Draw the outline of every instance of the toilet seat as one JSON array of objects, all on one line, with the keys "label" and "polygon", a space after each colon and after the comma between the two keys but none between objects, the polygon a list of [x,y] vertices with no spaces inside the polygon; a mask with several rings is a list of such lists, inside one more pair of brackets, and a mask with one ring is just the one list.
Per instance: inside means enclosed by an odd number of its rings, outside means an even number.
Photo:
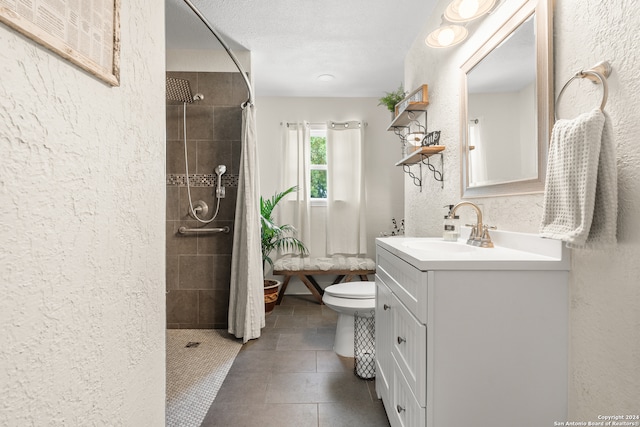
[{"label": "toilet seat", "polygon": [[375,282],[361,281],[356,282],[350,282],[337,284],[329,286],[324,290],[325,295],[328,295],[336,298],[353,299],[371,299],[375,298]]}]

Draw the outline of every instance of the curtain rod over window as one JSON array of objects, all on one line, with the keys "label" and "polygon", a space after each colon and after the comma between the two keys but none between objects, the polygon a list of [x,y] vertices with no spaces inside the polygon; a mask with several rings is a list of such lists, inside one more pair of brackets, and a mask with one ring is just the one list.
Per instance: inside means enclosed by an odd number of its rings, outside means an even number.
[{"label": "curtain rod over window", "polygon": [[[367,122],[354,121],[342,122],[336,122],[330,121],[329,123],[332,128],[339,126],[346,128],[352,127],[357,127],[368,126]],[[289,127],[298,125],[299,123],[280,122],[280,125],[285,125]],[[308,125],[323,125],[326,123],[308,123]]]}]

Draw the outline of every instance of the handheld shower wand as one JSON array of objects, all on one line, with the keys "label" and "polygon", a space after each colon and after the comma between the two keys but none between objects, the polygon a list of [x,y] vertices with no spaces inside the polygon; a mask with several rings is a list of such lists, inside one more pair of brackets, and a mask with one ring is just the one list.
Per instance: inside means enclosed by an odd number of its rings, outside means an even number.
[{"label": "handheld shower wand", "polygon": [[218,165],[214,170],[214,171],[217,175],[217,181],[216,196],[218,199],[226,197],[225,196],[225,187],[222,187],[221,178],[221,177],[226,171],[226,166],[224,165]]}]

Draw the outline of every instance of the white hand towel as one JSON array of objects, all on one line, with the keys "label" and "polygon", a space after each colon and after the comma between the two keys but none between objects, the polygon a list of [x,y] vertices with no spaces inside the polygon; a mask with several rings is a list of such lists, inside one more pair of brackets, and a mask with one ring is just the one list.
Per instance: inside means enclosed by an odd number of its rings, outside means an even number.
[{"label": "white hand towel", "polygon": [[553,128],[548,163],[544,199],[543,216],[540,231],[541,236],[558,239],[567,242],[567,246],[577,248],[602,246],[616,244],[617,206],[617,177],[615,147],[612,135],[610,120],[601,110],[597,109],[570,120],[558,120]]}]

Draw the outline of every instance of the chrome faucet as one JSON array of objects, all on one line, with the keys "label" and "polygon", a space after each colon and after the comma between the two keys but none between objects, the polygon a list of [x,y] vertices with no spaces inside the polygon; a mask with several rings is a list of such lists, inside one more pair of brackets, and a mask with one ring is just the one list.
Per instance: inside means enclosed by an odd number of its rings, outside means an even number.
[{"label": "chrome faucet", "polygon": [[455,205],[449,212],[449,218],[453,218],[457,209],[463,206],[469,206],[475,210],[477,218],[476,224],[466,224],[472,228],[466,244],[487,248],[493,248],[494,246],[488,231],[490,229],[496,229],[496,227],[484,225],[483,222],[483,216],[480,208],[475,203],[464,201]]}]

